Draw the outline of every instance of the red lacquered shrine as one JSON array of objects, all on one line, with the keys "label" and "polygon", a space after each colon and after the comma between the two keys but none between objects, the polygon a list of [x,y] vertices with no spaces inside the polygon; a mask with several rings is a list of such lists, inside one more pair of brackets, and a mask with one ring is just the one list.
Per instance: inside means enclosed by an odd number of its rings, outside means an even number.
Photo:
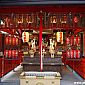
[{"label": "red lacquered shrine", "polygon": [[4,6],[0,6],[0,75],[1,77],[8,73],[8,72],[12,70],[21,63],[21,64],[23,67],[23,71],[56,71],[61,73],[62,76],[62,67],[63,65],[67,65],[80,75],[82,77],[85,79],[85,34],[85,5],[81,4],[74,5],[70,4],[71,5],[65,4],[60,5],[58,4],[56,5],[25,5],[15,5],[7,6],[9,5]]}]

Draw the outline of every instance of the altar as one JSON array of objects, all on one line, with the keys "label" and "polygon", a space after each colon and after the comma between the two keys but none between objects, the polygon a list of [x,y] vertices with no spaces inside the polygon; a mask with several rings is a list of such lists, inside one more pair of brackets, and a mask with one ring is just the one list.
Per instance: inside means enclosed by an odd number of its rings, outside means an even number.
[{"label": "altar", "polygon": [[60,82],[61,76],[59,72],[51,72],[47,71],[49,72],[22,72],[20,75],[20,85],[60,85]]}]

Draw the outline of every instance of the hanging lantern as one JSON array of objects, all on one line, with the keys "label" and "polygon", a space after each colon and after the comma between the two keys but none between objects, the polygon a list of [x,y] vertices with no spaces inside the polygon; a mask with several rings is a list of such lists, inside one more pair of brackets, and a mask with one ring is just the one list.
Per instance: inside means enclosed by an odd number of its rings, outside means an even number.
[{"label": "hanging lantern", "polygon": [[15,33],[15,29],[12,29],[13,35]]},{"label": "hanging lantern", "polygon": [[8,17],[7,16],[4,20],[5,22],[5,26],[8,27],[10,26],[11,19]]},{"label": "hanging lantern", "polygon": [[76,15],[73,20],[75,22],[73,23],[78,23],[79,21],[78,17]]},{"label": "hanging lantern", "polygon": [[50,19],[50,23],[57,23],[57,19],[56,16],[51,16]]},{"label": "hanging lantern", "polygon": [[57,23],[57,20],[56,16],[53,16],[53,23]]},{"label": "hanging lantern", "polygon": [[14,46],[16,42],[16,38],[14,36],[12,39],[12,43]]},{"label": "hanging lantern", "polygon": [[18,24],[22,24],[23,22],[23,15],[18,15],[17,18],[17,22]]},{"label": "hanging lantern", "polygon": [[8,37],[9,43],[10,46],[11,44],[11,37]]},{"label": "hanging lantern", "polygon": [[5,44],[8,45],[9,44],[8,41],[9,43],[9,38],[7,36],[5,39]]},{"label": "hanging lantern", "polygon": [[57,34],[57,42],[61,42],[62,45],[63,43],[63,32],[57,32],[56,36]]},{"label": "hanging lantern", "polygon": [[69,45],[70,41],[69,37],[67,37],[66,40],[66,44]]},{"label": "hanging lantern", "polygon": [[52,15],[50,18],[50,23],[52,23]]},{"label": "hanging lantern", "polygon": [[29,32],[23,32],[22,35],[23,42],[28,42],[29,40]]},{"label": "hanging lantern", "polygon": [[67,16],[65,14],[62,18],[61,22],[62,24],[66,24],[67,20]]},{"label": "hanging lantern", "polygon": [[16,38],[16,45],[18,45],[18,38]]},{"label": "hanging lantern", "polygon": [[27,15],[26,20],[27,23],[30,24],[28,23],[33,23],[33,19],[31,15]]},{"label": "hanging lantern", "polygon": [[13,57],[11,55],[11,50],[8,50],[8,54],[9,58]]},{"label": "hanging lantern", "polygon": [[67,58],[70,58],[70,50],[67,50],[66,52]]}]

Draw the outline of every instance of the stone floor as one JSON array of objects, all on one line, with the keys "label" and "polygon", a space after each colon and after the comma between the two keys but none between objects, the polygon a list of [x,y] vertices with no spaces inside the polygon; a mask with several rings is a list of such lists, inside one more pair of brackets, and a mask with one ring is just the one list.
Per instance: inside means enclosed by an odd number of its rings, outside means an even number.
[{"label": "stone floor", "polygon": [[[62,78],[60,83],[62,84],[60,85],[85,85],[85,84],[74,84],[74,82],[81,82],[85,81],[74,72],[72,70],[68,70],[67,67],[64,66],[63,69],[62,74]],[[16,71],[12,71],[9,73],[4,77],[3,76],[1,83],[0,81],[0,85],[20,85],[20,83],[19,76],[22,71],[22,67],[20,65],[19,67],[14,70]]]}]

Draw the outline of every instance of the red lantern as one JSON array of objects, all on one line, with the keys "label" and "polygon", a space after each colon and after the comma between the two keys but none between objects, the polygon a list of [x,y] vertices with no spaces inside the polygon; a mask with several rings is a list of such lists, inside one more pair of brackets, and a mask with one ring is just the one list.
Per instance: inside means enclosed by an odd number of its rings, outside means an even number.
[{"label": "red lantern", "polygon": [[9,50],[8,53],[9,58],[11,58],[11,50]]},{"label": "red lantern", "polygon": [[8,50],[5,50],[4,53],[4,54],[7,59],[8,55]]},{"label": "red lantern", "polygon": [[16,42],[16,38],[14,36],[12,39],[12,43],[14,46]]},{"label": "red lantern", "polygon": [[68,49],[66,52],[67,58],[70,58],[70,51]]},{"label": "red lantern", "polygon": [[8,27],[10,26],[11,21],[9,17],[6,17],[5,20],[5,26]]},{"label": "red lantern", "polygon": [[70,51],[71,58],[75,57],[74,56],[74,52],[75,51],[71,50]]},{"label": "red lantern", "polygon": [[74,37],[74,45],[78,44],[76,43],[77,41],[76,42],[76,37]]},{"label": "red lantern", "polygon": [[6,45],[8,45],[8,42],[9,40],[7,36],[5,40]]},{"label": "red lantern", "polygon": [[72,36],[71,39],[71,45],[74,45],[74,36]]},{"label": "red lantern", "polygon": [[7,36],[8,42],[7,41],[8,45],[11,45],[11,37],[8,36],[8,38]]},{"label": "red lantern", "polygon": [[24,23],[23,22],[23,15],[18,15],[17,18],[18,16],[17,21],[17,23],[20,24]]},{"label": "red lantern", "polygon": [[12,56],[14,59],[14,50],[12,50]]},{"label": "red lantern", "polygon": [[16,45],[18,45],[18,38],[16,38]]},{"label": "red lantern", "polygon": [[76,58],[80,58],[80,50],[76,50]]},{"label": "red lantern", "polygon": [[76,50],[74,50],[74,58],[76,58]]},{"label": "red lantern", "polygon": [[18,56],[18,50],[16,50],[16,59]]},{"label": "red lantern", "polygon": [[70,45],[73,45],[73,37],[70,37]]},{"label": "red lantern", "polygon": [[66,43],[67,45],[70,44],[70,40],[68,36],[66,39]]},{"label": "red lantern", "polygon": [[4,55],[6,58],[6,50],[4,50]]},{"label": "red lantern", "polygon": [[75,16],[73,20],[75,22],[73,23],[78,23],[79,20],[77,16]]},{"label": "red lantern", "polygon": [[15,54],[16,54],[14,49],[13,52],[13,58],[15,58]]}]

